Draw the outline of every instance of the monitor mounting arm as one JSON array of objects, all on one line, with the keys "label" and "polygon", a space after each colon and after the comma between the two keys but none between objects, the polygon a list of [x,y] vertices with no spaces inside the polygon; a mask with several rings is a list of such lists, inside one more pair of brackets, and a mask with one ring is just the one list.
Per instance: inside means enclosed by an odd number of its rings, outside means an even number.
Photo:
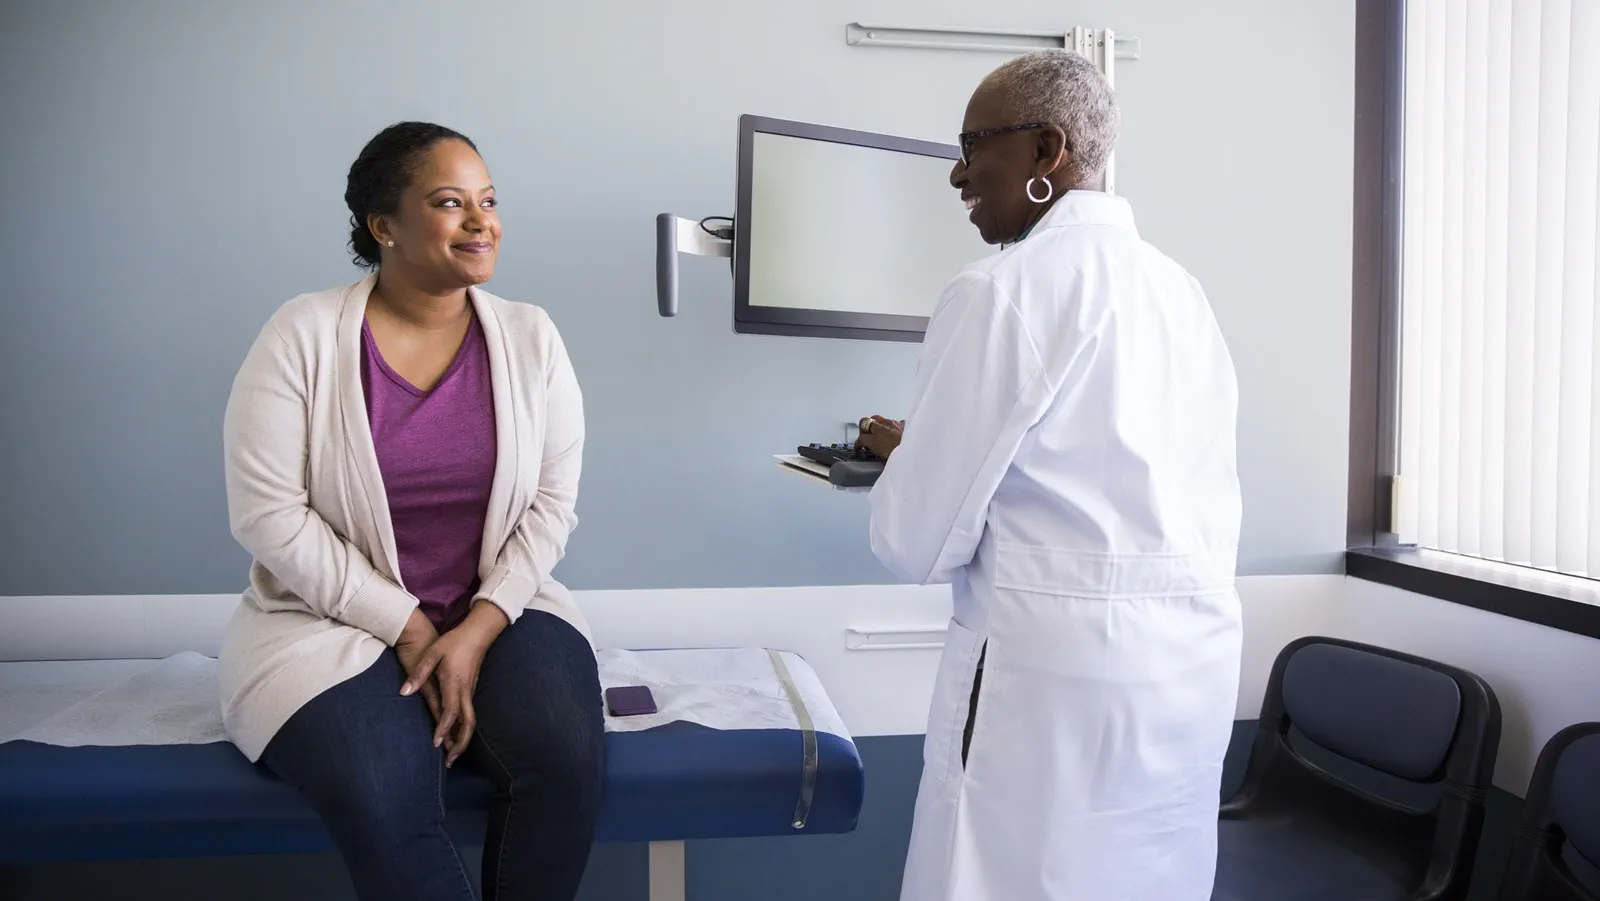
[{"label": "monitor mounting arm", "polygon": [[[656,289],[659,315],[663,317],[676,316],[678,306],[678,253],[685,253],[700,256],[722,257],[731,259],[733,255],[734,225],[733,220],[720,217],[709,217],[699,221],[678,217],[669,213],[660,213],[656,218]],[[726,222],[725,226],[712,228],[707,223]]]}]

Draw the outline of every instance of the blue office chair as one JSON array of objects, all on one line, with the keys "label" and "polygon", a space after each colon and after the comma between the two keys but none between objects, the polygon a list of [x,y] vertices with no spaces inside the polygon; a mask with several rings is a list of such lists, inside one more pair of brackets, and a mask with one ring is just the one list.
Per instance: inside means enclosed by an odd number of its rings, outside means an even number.
[{"label": "blue office chair", "polygon": [[1591,888],[1593,876],[1585,880],[1577,871],[1594,870],[1600,859],[1600,723],[1591,722],[1572,725],[1555,734],[1541,751],[1530,782],[1522,824],[1515,839],[1498,897],[1502,901],[1600,901],[1600,893]]},{"label": "blue office chair", "polygon": [[[1214,901],[1448,901],[1466,896],[1500,737],[1501,719],[1497,697],[1482,679],[1464,670],[1382,648],[1329,638],[1309,637],[1293,641],[1279,655],[1272,670],[1247,770],[1239,793],[1222,805]],[[1427,801],[1394,799],[1428,793]],[[1356,786],[1351,778],[1373,785],[1371,789]]]}]

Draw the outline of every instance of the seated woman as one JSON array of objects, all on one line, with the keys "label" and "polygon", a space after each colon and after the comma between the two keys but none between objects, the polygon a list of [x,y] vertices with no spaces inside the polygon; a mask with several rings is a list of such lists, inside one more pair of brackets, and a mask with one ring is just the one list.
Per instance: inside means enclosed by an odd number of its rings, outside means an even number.
[{"label": "seated woman", "polygon": [[349,170],[345,199],[352,216],[351,246],[358,263],[376,271],[358,283],[294,298],[277,311],[258,336],[234,382],[225,423],[226,482],[232,533],[253,558],[249,586],[226,632],[220,660],[224,721],[237,747],[299,789],[325,821],[362,899],[471,899],[472,886],[444,827],[442,771],[464,757],[496,785],[481,873],[486,899],[573,899],[591,847],[602,779],[602,695],[588,628],[567,590],[550,577],[573,527],[584,431],[581,394],[560,335],[542,308],[502,300],[476,288],[493,274],[501,235],[493,185],[474,144],[449,128],[402,122],[374,136]]}]

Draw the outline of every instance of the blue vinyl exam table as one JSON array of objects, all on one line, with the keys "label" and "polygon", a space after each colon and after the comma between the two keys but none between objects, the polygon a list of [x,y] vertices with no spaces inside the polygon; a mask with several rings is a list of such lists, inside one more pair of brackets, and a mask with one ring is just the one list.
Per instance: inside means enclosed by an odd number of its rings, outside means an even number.
[{"label": "blue vinyl exam table", "polygon": [[[331,843],[314,814],[292,789],[261,767],[253,766],[221,736],[212,659],[188,652],[162,661],[95,661],[0,663],[0,866],[53,861],[291,853],[331,850]],[[849,832],[855,828],[863,799],[864,777],[860,756],[812,670],[799,657],[758,649],[601,653],[602,684],[650,684],[661,710],[654,718],[607,718],[606,777],[598,841],[649,843],[651,901],[683,901],[685,840]],[[453,835],[480,842],[490,786],[467,767],[459,767],[447,780],[446,805]]]}]

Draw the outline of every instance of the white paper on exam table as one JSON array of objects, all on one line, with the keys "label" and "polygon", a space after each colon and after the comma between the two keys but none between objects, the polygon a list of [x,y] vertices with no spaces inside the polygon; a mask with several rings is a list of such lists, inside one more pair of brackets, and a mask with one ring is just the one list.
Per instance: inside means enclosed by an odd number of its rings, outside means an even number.
[{"label": "white paper on exam table", "polygon": [[[58,746],[103,746],[201,744],[225,741],[215,659],[184,651],[165,659],[124,661],[0,662],[0,743],[23,740]],[[656,714],[637,717],[606,717],[607,732],[636,731],[679,720],[723,730],[799,729],[799,719],[768,651],[760,648],[637,650],[599,649],[596,654],[601,686],[648,685],[660,709]],[[782,652],[787,671],[817,731],[850,738],[843,721],[813,669],[798,655]]]}]

